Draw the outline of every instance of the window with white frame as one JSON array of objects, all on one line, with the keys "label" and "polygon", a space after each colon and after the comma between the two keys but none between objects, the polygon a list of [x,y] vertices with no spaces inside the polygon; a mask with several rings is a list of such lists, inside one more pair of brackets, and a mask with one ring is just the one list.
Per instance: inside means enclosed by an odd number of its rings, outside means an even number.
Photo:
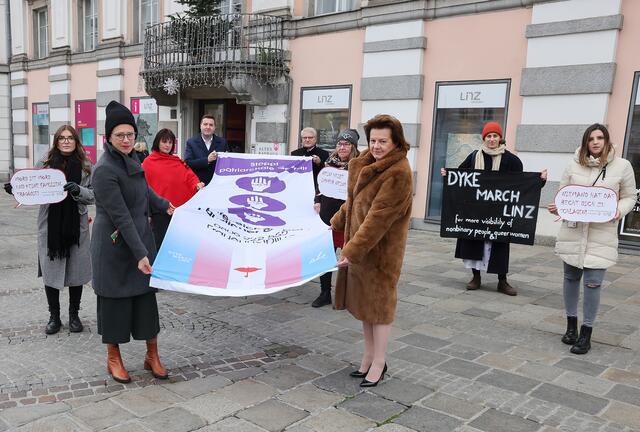
[{"label": "window with white frame", "polygon": [[97,0],[81,0],[80,5],[81,8],[79,16],[81,31],[80,29],[80,34],[82,49],[84,51],[91,51],[96,49],[98,37],[98,23],[97,4]]},{"label": "window with white frame", "polygon": [[315,0],[315,15],[319,15],[347,11],[356,9],[357,0]]},{"label": "window with white frame", "polygon": [[137,3],[138,8],[137,12],[138,20],[138,41],[141,42],[144,40],[144,33],[146,28],[159,23],[160,19],[159,0],[138,0]]},{"label": "window with white frame", "polygon": [[48,56],[48,13],[47,8],[33,10],[33,20],[34,42],[34,57],[37,59],[43,58]]}]

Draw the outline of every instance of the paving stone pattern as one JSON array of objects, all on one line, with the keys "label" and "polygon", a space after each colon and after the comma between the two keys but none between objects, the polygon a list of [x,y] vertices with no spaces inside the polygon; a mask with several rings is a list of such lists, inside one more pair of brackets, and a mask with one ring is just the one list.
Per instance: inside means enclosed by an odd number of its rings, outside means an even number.
[{"label": "paving stone pattern", "polygon": [[42,332],[48,316],[41,280],[36,278],[35,229],[36,208],[14,208],[9,196],[0,196],[0,432],[45,430],[66,431],[258,431],[503,432],[640,432],[640,282],[640,256],[622,254],[619,263],[608,270],[603,286],[602,307],[595,326],[591,353],[584,356],[573,356],[559,339],[564,330],[561,264],[549,247],[512,245],[510,281],[520,292],[516,298],[496,293],[496,275],[483,275],[482,289],[470,293],[463,288],[470,276],[453,256],[454,242],[430,232],[411,231],[398,290],[398,305],[388,349],[389,372],[379,386],[363,391],[348,373],[358,367],[362,351],[361,325],[345,311],[309,307],[319,290],[317,281],[268,296],[241,298],[215,298],[165,292],[158,292],[162,331],[159,338],[160,354],[172,377],[167,381],[157,380],[141,367],[145,348],[143,341],[123,344],[120,350],[134,381],[125,385],[114,382],[105,372],[106,352],[95,330],[95,298],[89,285],[85,290],[80,314],[86,331],[71,335],[66,325],[67,291],[61,294],[64,328],[58,335],[47,336]]}]

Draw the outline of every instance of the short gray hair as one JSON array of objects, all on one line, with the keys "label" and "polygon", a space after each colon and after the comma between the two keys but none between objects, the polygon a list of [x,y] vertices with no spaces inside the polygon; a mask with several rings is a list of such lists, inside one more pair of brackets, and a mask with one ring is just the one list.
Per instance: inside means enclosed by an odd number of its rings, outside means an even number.
[{"label": "short gray hair", "polygon": [[302,129],[300,133],[300,135],[301,137],[303,133],[307,132],[311,132],[314,136],[316,139],[318,135],[318,134],[315,128],[311,127],[306,127]]}]

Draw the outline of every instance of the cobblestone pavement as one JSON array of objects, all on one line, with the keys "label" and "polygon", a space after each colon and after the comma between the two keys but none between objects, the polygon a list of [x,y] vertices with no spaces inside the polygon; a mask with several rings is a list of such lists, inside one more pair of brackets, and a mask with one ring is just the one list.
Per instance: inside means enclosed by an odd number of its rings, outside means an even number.
[{"label": "cobblestone pavement", "polygon": [[[95,297],[89,287],[85,291],[80,315],[86,327],[82,334],[70,334],[65,326],[59,334],[47,337],[42,330],[48,316],[41,281],[36,278],[35,208],[13,208],[10,197],[0,196],[0,431],[94,431],[288,431],[475,432],[640,431],[640,256],[622,255],[619,263],[607,272],[592,351],[584,356],[571,355],[559,339],[564,330],[561,288],[561,263],[547,246],[512,246],[510,282],[520,291],[516,298],[496,293],[496,277],[484,277],[482,289],[470,293],[463,288],[470,275],[453,256],[453,242],[428,232],[411,231],[399,291],[398,309],[389,346],[389,374],[379,386],[363,392],[348,374],[359,361],[362,348],[360,324],[346,312],[308,306],[319,291],[317,282],[264,297],[216,298],[165,292],[158,293],[162,330],[159,340],[161,358],[172,373],[169,382],[156,380],[143,370],[144,343],[135,341],[122,346],[123,358],[134,380],[129,385],[116,384],[105,372],[106,352],[95,330]],[[61,295],[62,310],[66,312],[67,292]]]}]

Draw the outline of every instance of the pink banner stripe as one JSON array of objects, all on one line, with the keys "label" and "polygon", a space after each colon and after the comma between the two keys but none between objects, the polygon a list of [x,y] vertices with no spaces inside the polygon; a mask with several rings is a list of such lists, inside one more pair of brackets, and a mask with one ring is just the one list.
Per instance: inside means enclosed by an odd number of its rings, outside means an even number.
[{"label": "pink banner stripe", "polygon": [[266,260],[266,265],[265,288],[270,288],[285,285],[299,281],[302,273],[302,269],[301,252],[298,246],[284,251],[280,251],[273,254],[268,254]]},{"label": "pink banner stripe", "polygon": [[230,270],[232,258],[232,247],[223,248],[221,244],[208,243],[202,242],[197,252],[189,279],[189,284],[208,286],[218,288],[227,288]]}]

